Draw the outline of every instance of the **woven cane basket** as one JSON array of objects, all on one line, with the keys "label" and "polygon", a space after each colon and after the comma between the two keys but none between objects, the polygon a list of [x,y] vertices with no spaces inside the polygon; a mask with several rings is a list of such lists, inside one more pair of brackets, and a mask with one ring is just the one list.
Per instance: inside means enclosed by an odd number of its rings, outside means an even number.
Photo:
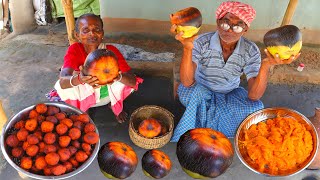
[{"label": "woven cane basket", "polygon": [[[153,105],[147,105],[139,108],[134,111],[131,115],[129,125],[129,136],[133,143],[142,148],[147,149],[152,149],[159,148],[163,146],[169,142],[173,133],[174,120],[174,116],[172,113],[165,109],[161,107]],[[153,118],[158,120],[164,130],[159,136],[152,138],[147,138],[138,133],[138,128],[141,122],[146,119],[150,119],[148,118]]]}]

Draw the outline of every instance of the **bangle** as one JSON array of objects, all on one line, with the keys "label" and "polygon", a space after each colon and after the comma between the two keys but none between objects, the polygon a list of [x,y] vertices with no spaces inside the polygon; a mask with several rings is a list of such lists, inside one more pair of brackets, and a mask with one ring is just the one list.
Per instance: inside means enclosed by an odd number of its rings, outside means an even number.
[{"label": "bangle", "polygon": [[70,84],[73,88],[74,87],[76,86],[72,84],[72,80],[75,76],[77,74],[73,75],[70,79]]},{"label": "bangle", "polygon": [[80,78],[80,72],[78,75],[78,80],[80,84],[84,85],[85,83],[84,84]]},{"label": "bangle", "polygon": [[122,79],[122,73],[120,72],[119,74],[120,78],[119,79],[114,81],[115,82],[120,82]]}]

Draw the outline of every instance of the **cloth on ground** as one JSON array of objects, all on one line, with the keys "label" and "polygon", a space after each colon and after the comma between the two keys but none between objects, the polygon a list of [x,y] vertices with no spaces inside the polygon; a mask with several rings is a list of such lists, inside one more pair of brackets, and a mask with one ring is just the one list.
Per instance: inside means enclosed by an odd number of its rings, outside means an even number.
[{"label": "cloth on ground", "polygon": [[236,131],[241,122],[250,114],[264,107],[262,101],[253,101],[248,99],[248,95],[247,91],[243,87],[239,87],[230,92],[226,94],[213,92],[208,89],[200,84],[196,84],[193,86],[188,88],[180,84],[178,88],[178,95],[181,102],[186,108],[186,109],[175,130],[172,138],[171,139],[172,142],[177,142],[182,134],[191,129],[195,128],[206,127],[214,129],[219,131],[223,133],[228,137],[234,137]]},{"label": "cloth on ground", "polygon": [[[74,17],[78,17],[82,15],[82,14],[91,13],[98,15],[100,15],[100,4],[99,0],[73,0],[73,7]],[[53,18],[64,17],[65,17],[63,9],[62,1],[60,0],[51,0],[50,3],[51,3],[52,11],[51,13]]]}]

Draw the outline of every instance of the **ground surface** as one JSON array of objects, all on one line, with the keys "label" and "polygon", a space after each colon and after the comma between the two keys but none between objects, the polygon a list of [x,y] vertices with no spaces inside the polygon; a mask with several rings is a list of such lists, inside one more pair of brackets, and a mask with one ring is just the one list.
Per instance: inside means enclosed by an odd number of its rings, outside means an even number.
[{"label": "ground surface", "polygon": [[[139,91],[128,98],[125,103],[126,105],[125,109],[130,114],[137,108],[146,105],[157,105],[165,108],[175,114],[175,120],[177,121],[183,111],[183,107],[177,102],[172,101],[172,84],[171,80],[167,78],[151,77],[142,76],[145,80],[141,86]],[[303,113],[307,113],[315,104],[319,103],[319,99],[317,100],[309,97],[320,94],[320,87],[308,86],[308,89],[312,89],[312,91],[304,91],[305,86],[297,85],[292,86],[280,85],[270,85],[263,99],[266,107],[282,106],[296,109]],[[128,130],[128,123],[118,124],[109,108],[107,106],[104,106],[93,109],[92,118],[97,126],[100,134],[101,145],[110,141],[121,141],[130,145],[136,152],[140,160],[146,150],[139,147],[133,144],[129,137]],[[270,180],[274,178],[269,178],[256,174],[243,165],[235,153],[232,164],[223,175],[220,176],[216,179],[237,179],[241,180],[246,179],[250,180],[261,179]],[[169,175],[162,179],[171,180],[181,180],[192,179],[184,173],[181,168],[175,154],[176,148],[176,143],[169,143],[160,149],[169,155],[173,164],[173,165]],[[89,167],[77,175],[70,178],[75,180],[100,179],[105,179],[100,171],[96,158]],[[0,171],[0,179],[10,179],[14,180],[20,178],[16,170],[8,164]],[[292,180],[290,179],[300,180],[308,176],[312,176],[320,178],[319,175],[320,171],[308,170],[304,170],[304,171],[294,176],[280,179]],[[141,165],[141,161],[139,161],[136,171],[127,179],[138,180],[149,179],[142,172]],[[297,105],[297,101],[305,101],[304,106]],[[292,89],[291,93],[287,93],[287,89]],[[296,95],[303,91],[305,92],[298,96]],[[278,98],[269,98],[272,96],[276,96]],[[233,139],[229,140],[233,143]]]},{"label": "ground surface", "polygon": [[[58,77],[59,69],[63,62],[63,56],[66,50],[68,43],[64,24],[60,24],[47,28],[40,28],[29,34],[19,36],[7,41],[0,42],[0,99],[2,100],[6,113],[10,117],[24,108],[42,101],[46,101],[44,94],[51,90]],[[179,75],[178,70],[179,60],[181,56],[181,45],[171,37],[158,37],[150,35],[128,34],[119,34],[106,35],[105,41],[110,42],[124,44],[142,48],[151,52],[171,52],[176,53],[176,62],[165,64],[154,63],[154,62],[143,64],[130,62],[137,70],[140,75],[145,78],[145,82],[141,86],[139,92],[131,96],[126,102],[126,109],[130,114],[135,109],[146,104],[158,105],[166,108],[175,114],[175,122],[177,123],[183,111],[183,107],[173,99],[174,80],[177,80]],[[315,46],[305,46],[302,50],[302,57],[291,65],[276,67],[269,80],[269,84],[266,92],[262,99],[266,107],[272,107],[279,106],[288,107],[296,110],[307,116],[312,116],[314,113],[314,108],[320,106],[320,77],[319,72],[320,48]],[[128,123],[122,124],[117,124],[111,112],[104,107],[95,108],[95,113],[93,118],[101,134],[101,143],[103,144],[109,141],[122,141],[131,145],[136,151],[139,157],[146,151],[134,145],[130,140],[128,134]],[[244,166],[235,155],[233,163],[229,169],[221,176],[217,179],[271,179],[255,174]],[[170,174],[165,179],[190,179],[183,173],[175,156],[176,143],[170,143],[161,149],[169,155],[173,162],[173,167]],[[98,168],[97,160],[94,160],[92,164],[85,170],[71,179],[104,179]],[[0,161],[0,179],[19,179],[17,172],[2,158]],[[297,175],[286,179],[302,179],[309,175],[319,175],[320,171],[310,171],[306,170]],[[141,170],[141,165],[139,161],[137,169],[129,179],[146,179]],[[299,73],[295,70],[300,61],[307,65],[303,72]]]}]

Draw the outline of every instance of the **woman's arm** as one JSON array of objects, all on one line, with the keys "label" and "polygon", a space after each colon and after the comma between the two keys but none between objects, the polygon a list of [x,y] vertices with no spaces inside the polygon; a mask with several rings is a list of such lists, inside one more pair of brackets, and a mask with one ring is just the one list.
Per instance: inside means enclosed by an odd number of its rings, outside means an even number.
[{"label": "woman's arm", "polygon": [[[70,82],[75,86],[81,83],[79,82],[74,82],[78,79],[76,79],[73,77],[72,77],[74,70],[71,68],[65,68],[61,69],[59,81],[61,89],[63,89],[72,88],[72,84],[71,86]],[[71,78],[71,82],[70,80]]]},{"label": "woman's arm", "polygon": [[124,84],[134,88],[136,85],[136,78],[134,74],[132,73],[131,68],[127,63],[123,55],[122,54],[115,46],[111,45],[106,45],[106,49],[111,50],[117,56],[118,60],[119,68],[121,72],[122,70],[121,76],[119,73],[118,77],[113,81],[119,81]]},{"label": "woman's arm", "polygon": [[270,68],[276,65],[285,64],[289,64],[295,60],[300,56],[300,52],[299,54],[295,56],[291,56],[291,58],[286,60],[280,59],[277,53],[275,57],[273,57],[265,48],[265,53],[267,54],[267,58],[263,59],[261,65],[259,72],[257,76],[248,80],[248,95],[249,99],[254,100],[259,100],[263,95],[266,89],[268,80],[269,72]]},{"label": "woman's arm", "polygon": [[[82,76],[81,72],[77,73],[71,68],[63,68],[60,73],[60,76],[59,81],[61,89],[64,89],[71,88],[74,86],[76,86],[83,83],[86,83],[94,87],[95,88],[100,86],[95,85],[99,83],[99,81],[96,77],[88,76]],[[82,68],[83,67],[80,67],[80,71]]]},{"label": "woman's arm", "polygon": [[117,78],[113,81],[118,81],[133,88],[136,86],[136,77],[131,71],[127,71],[129,72],[126,72],[119,74]]}]

